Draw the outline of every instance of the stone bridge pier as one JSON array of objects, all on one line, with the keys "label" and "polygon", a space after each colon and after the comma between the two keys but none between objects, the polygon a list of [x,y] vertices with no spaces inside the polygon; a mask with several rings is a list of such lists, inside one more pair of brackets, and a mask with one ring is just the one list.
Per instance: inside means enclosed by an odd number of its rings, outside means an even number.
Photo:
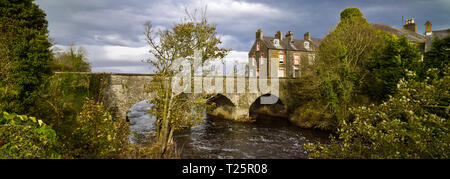
[{"label": "stone bridge pier", "polygon": [[144,74],[111,74],[106,76],[107,81],[106,85],[103,89],[104,101],[105,106],[109,108],[112,116],[116,119],[126,119],[127,111],[135,104],[141,101],[150,99],[153,95],[147,92],[147,90],[150,85],[154,75]]}]

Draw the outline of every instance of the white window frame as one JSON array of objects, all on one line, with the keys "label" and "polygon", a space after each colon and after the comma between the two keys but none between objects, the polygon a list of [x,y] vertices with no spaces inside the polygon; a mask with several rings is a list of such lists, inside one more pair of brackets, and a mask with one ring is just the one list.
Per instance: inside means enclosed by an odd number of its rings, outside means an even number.
[{"label": "white window frame", "polygon": [[280,46],[280,42],[279,39],[274,39],[273,42],[275,46]]},{"label": "white window frame", "polygon": [[[286,75],[286,69],[283,67],[279,67],[278,70],[278,77],[285,77]],[[281,70],[282,72],[280,76],[280,74]]]},{"label": "white window frame", "polygon": [[285,54],[279,54],[279,64],[285,64],[284,55]]},{"label": "white window frame", "polygon": [[315,54],[308,54],[308,57],[309,65],[313,65],[315,62]]},{"label": "white window frame", "polygon": [[[294,60],[293,64],[296,65],[300,65],[301,58],[300,54],[294,54],[294,58],[293,62]],[[295,58],[298,57],[298,59]]]},{"label": "white window frame", "polygon": [[308,51],[310,48],[310,43],[307,41],[304,42],[304,46]]},{"label": "white window frame", "polygon": [[300,71],[300,70],[297,66],[293,66],[293,77],[296,78],[297,76],[296,75],[296,71]]}]

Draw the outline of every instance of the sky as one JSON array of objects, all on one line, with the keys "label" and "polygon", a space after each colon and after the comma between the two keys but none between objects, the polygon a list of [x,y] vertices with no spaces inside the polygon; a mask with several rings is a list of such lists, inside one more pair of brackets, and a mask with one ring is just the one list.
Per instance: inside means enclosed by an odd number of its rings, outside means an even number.
[{"label": "sky", "polygon": [[148,48],[144,35],[144,24],[149,21],[157,28],[164,29],[169,29],[175,24],[181,22],[185,15],[185,10],[206,9],[206,16],[211,24],[217,25],[217,32],[222,41],[221,47],[233,49],[227,58],[247,61],[247,55],[255,39],[255,31],[261,27],[265,36],[273,36],[279,30],[285,33],[290,30],[294,33],[294,38],[303,39],[304,32],[310,32],[312,37],[323,38],[338,22],[340,12],[349,7],[358,7],[369,22],[399,27],[403,25],[402,18],[414,18],[418,26],[418,33],[423,34],[425,29],[424,24],[427,20],[432,22],[433,30],[450,29],[450,0],[308,0],[183,0],[36,0],[35,2],[46,12],[49,25],[50,37],[58,49],[65,49],[69,44],[85,47],[93,72],[137,73],[151,73],[151,66],[142,61],[149,57]]}]

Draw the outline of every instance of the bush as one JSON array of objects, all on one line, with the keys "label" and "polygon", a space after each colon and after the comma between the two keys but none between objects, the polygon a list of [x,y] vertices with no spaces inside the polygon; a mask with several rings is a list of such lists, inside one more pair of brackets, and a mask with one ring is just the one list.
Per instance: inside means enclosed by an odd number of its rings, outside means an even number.
[{"label": "bush", "polygon": [[366,69],[370,71],[370,75],[365,79],[365,90],[373,100],[380,102],[380,101],[388,99],[388,96],[396,93],[396,86],[401,78],[407,78],[407,70],[414,71],[418,71],[419,61],[419,54],[416,46],[411,44],[405,36],[398,38],[395,35],[385,36],[386,43],[372,54],[365,66]]},{"label": "bush", "polygon": [[[429,158],[433,159],[438,158],[449,158],[450,154],[450,136],[449,132],[450,126],[449,119],[450,84],[449,67],[447,66],[444,74],[444,78],[438,79],[427,78],[424,82],[419,82],[411,79],[407,81],[402,79],[397,86],[398,94],[382,104],[377,106],[373,104],[367,107],[365,106],[350,109],[351,117],[349,121],[342,121],[339,125],[337,132],[338,138],[332,137],[330,145],[316,144],[308,144],[304,146],[310,153],[312,158]],[[431,77],[440,71],[436,69],[429,71]],[[414,77],[414,73],[410,72],[409,75]]]},{"label": "bush", "polygon": [[334,130],[337,125],[335,119],[333,119],[333,115],[328,112],[325,104],[318,101],[312,101],[297,108],[294,112],[290,119],[290,121],[297,125],[298,126],[305,128],[313,128],[330,131]]},{"label": "bush", "polygon": [[53,130],[40,120],[33,117],[29,117],[22,115],[10,114],[6,112],[0,113],[0,158],[15,159],[51,158],[59,158],[59,154],[54,150],[57,144],[55,131]]},{"label": "bush", "polygon": [[124,121],[114,121],[108,111],[104,107],[102,103],[96,102],[92,99],[86,98],[82,110],[76,120],[76,127],[69,139],[70,143],[67,143],[67,147],[70,157],[79,158],[118,158],[124,147],[128,142],[128,124]]},{"label": "bush", "polygon": [[[450,61],[450,50],[448,50],[450,47],[450,36],[445,37],[447,38],[440,39],[436,38],[434,39],[430,50],[429,51],[425,53],[425,55],[423,63],[423,69],[421,72],[421,76],[426,75],[426,71],[431,68],[433,68],[442,69],[446,67]],[[444,76],[442,75],[444,74],[441,73],[437,74],[440,77]]]},{"label": "bush", "polygon": [[49,66],[51,62],[51,53],[49,49],[52,45],[48,39],[48,24],[45,18],[45,13],[31,0],[12,1],[2,0],[0,2],[0,84],[0,111],[5,111],[23,114],[33,114],[34,117],[40,111],[36,109],[36,104],[40,99],[42,85],[52,74],[51,70]]}]

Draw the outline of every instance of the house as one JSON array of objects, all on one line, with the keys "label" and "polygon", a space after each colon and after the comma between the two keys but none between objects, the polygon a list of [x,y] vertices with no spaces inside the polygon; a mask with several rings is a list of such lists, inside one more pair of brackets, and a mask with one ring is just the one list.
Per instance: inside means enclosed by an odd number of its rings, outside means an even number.
[{"label": "house", "polygon": [[432,41],[435,37],[441,39],[447,37],[450,33],[450,29],[444,30],[442,30],[432,31],[432,25],[430,21],[425,22],[425,33],[420,35],[417,31],[417,25],[414,18],[411,18],[406,20],[404,25],[403,28],[398,28],[380,24],[371,24],[372,27],[378,29],[391,33],[399,37],[403,35],[411,42],[416,44],[419,51],[423,54],[428,51],[431,47]]},{"label": "house", "polygon": [[[261,72],[266,71],[269,78],[271,70],[277,70],[277,77],[299,77],[302,68],[308,65],[312,65],[314,62],[315,56],[314,52],[318,50],[321,40],[316,38],[311,38],[311,34],[307,31],[304,35],[304,39],[295,39],[292,31],[288,31],[284,37],[283,36],[282,32],[278,31],[274,37],[264,36],[262,29],[257,29],[255,41],[248,55],[249,59],[249,76],[260,76]],[[273,63],[276,63],[277,69],[270,69]]]}]

